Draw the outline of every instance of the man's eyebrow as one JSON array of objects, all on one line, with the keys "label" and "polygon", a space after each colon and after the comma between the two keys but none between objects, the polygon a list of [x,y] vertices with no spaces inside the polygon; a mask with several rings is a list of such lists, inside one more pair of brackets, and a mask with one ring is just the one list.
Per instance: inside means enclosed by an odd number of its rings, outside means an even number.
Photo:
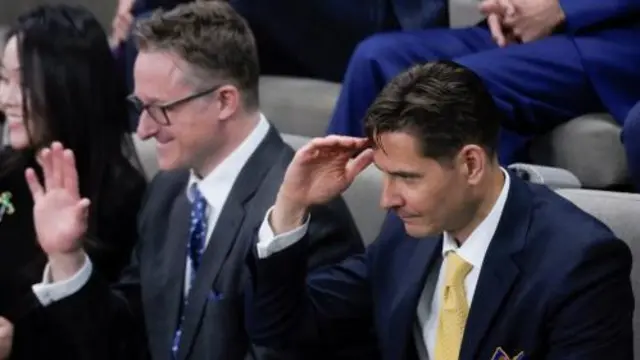
[{"label": "man's eyebrow", "polygon": [[405,170],[388,171],[383,169],[374,162],[374,166],[379,170],[384,173],[391,175],[396,176],[407,178],[415,178],[422,177],[422,174],[414,172],[404,171]]}]

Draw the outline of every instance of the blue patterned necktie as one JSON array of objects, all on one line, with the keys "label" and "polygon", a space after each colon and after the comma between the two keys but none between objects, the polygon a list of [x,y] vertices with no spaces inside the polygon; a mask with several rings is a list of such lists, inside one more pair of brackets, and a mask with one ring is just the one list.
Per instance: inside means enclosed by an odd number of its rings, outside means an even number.
[{"label": "blue patterned necktie", "polygon": [[[199,268],[207,233],[207,219],[206,217],[207,203],[195,184],[190,190],[193,197],[190,219],[189,241],[187,244],[187,256],[189,257],[191,269],[188,289],[192,288],[196,277],[196,273]],[[184,321],[184,313],[186,309],[188,301],[188,293],[185,291],[183,302],[181,309],[180,319],[176,330],[172,347],[173,359],[177,359],[180,340],[182,333],[182,325]]]}]

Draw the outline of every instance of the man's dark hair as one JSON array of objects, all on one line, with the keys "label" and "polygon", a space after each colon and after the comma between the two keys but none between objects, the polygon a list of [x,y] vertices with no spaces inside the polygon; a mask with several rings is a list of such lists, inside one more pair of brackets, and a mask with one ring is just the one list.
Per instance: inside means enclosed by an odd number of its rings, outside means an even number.
[{"label": "man's dark hair", "polygon": [[134,30],[134,37],[140,50],[145,51],[161,50],[171,52],[177,55],[189,65],[190,69],[189,77],[196,86],[204,88],[216,85],[222,80],[237,86],[243,96],[244,106],[249,109],[258,109],[258,84],[260,72],[256,45],[254,36],[245,19],[234,10],[228,3],[220,1],[199,1],[182,4],[169,11],[158,10],[148,19],[140,21]]},{"label": "man's dark hair", "polygon": [[397,76],[383,89],[369,109],[365,119],[366,135],[375,143],[379,143],[379,135],[389,132],[405,132],[414,136],[419,142],[423,156],[440,161],[451,160],[465,145],[476,144],[484,148],[490,157],[496,153],[501,116],[491,96],[485,88],[481,79],[472,71],[451,61],[436,61],[415,66]]}]

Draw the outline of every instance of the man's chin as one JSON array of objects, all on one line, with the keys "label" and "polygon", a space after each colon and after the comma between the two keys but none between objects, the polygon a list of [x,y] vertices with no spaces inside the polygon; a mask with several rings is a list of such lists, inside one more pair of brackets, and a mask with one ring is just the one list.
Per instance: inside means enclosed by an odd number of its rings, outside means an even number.
[{"label": "man's chin", "polygon": [[164,171],[168,171],[175,170],[181,167],[180,165],[180,161],[176,159],[159,157],[157,160],[158,168],[159,170]]},{"label": "man's chin", "polygon": [[405,222],[404,225],[405,231],[409,236],[414,238],[419,239],[430,236],[439,235],[440,232],[433,228],[427,226],[409,223]]}]

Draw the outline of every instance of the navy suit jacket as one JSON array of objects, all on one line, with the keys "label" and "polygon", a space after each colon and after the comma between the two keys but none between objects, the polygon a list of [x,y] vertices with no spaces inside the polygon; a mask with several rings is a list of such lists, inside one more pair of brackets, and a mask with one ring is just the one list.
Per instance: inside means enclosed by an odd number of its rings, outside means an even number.
[{"label": "navy suit jacket", "polygon": [[[630,280],[631,256],[628,247],[603,224],[545,187],[527,183],[513,176],[505,208],[483,264],[464,333],[460,360],[489,360],[499,346],[512,358],[521,352],[530,359],[569,360],[633,359],[633,338],[632,321],[634,301]],[[377,241],[363,254],[309,275],[305,284],[305,240],[266,259],[258,260],[255,254],[248,260],[253,276],[247,308],[247,328],[256,343],[281,346],[290,343],[332,341],[336,330],[345,325],[367,331],[366,326],[373,322],[382,360],[417,359],[412,329],[415,324],[418,301],[428,272],[441,258],[442,236],[418,239],[406,235],[402,222],[390,214]]]},{"label": "navy suit jacket", "polygon": [[566,32],[573,37],[580,54],[582,62],[595,89],[604,104],[617,121],[623,122],[630,110],[640,97],[640,89],[637,85],[640,81],[640,48],[639,44],[640,34],[640,0],[620,0],[612,1],[590,0],[559,0],[566,17]]}]

